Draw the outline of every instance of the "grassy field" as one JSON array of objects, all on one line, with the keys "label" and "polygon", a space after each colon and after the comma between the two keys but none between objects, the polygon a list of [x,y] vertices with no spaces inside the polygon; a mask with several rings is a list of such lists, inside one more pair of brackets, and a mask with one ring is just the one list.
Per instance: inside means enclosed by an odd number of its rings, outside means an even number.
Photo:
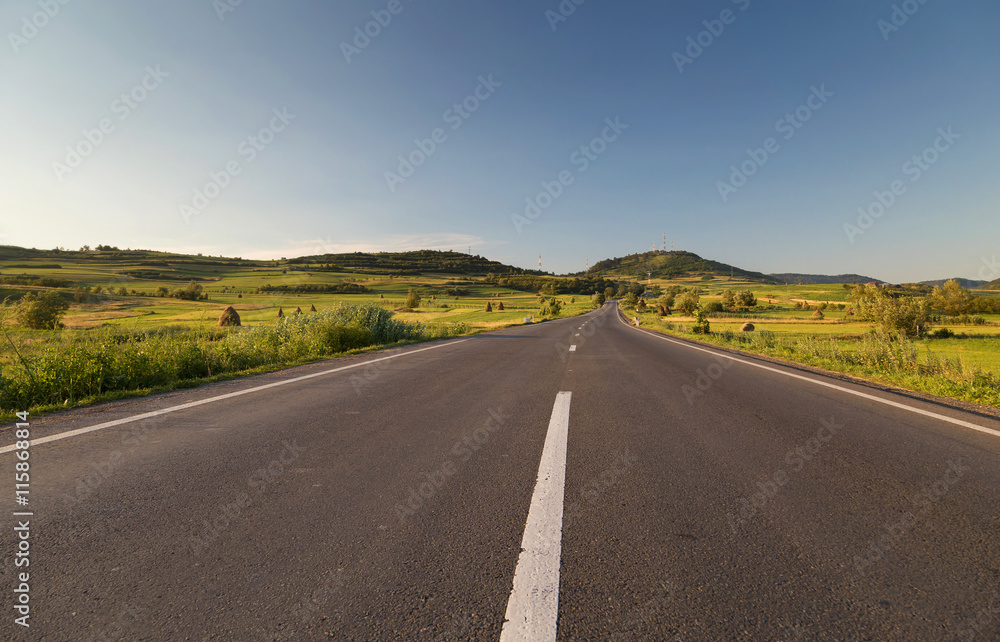
[{"label": "grassy field", "polygon": [[[238,261],[205,257],[139,257],[135,259],[106,261],[76,253],[72,256],[0,260],[0,278],[19,280],[19,284],[5,283],[0,294],[14,302],[26,293],[54,291],[72,302],[59,330],[30,330],[14,324],[8,307],[0,347],[0,417],[8,417],[15,410],[43,411],[170,388],[276,368],[381,345],[461,335],[518,324],[543,321],[540,295],[483,284],[482,279],[461,274],[395,274],[380,272],[339,271],[287,262]],[[349,322],[360,334],[347,340],[329,329],[326,318],[342,318],[344,309],[366,309],[373,306],[406,330],[393,339],[372,339],[368,322]],[[352,284],[369,290],[363,294],[334,294],[310,292],[261,291],[266,288],[343,286]],[[588,296],[559,295],[563,306],[559,316],[571,316],[592,309]],[[193,282],[201,287],[208,300],[186,300],[157,294],[158,290],[176,291]],[[238,310],[243,328],[217,328],[219,316],[228,305]],[[30,276],[68,281],[66,286],[46,287],[32,285]],[[421,295],[421,304],[413,309],[403,307],[410,290]],[[147,378],[143,371],[156,372]]]},{"label": "grassy field", "polygon": [[[27,330],[7,321],[0,349],[0,395],[30,360],[57,349],[101,350],[100,341],[129,343],[146,336],[165,345],[179,342],[206,362],[206,369],[179,362],[163,385],[129,388],[127,394],[138,394],[156,387],[169,387],[322,358],[337,352],[340,342],[323,341],[308,349],[301,341],[295,349],[272,350],[266,360],[215,354],[232,331],[216,328],[221,311],[229,305],[237,309],[244,327],[239,332],[279,328],[279,309],[287,317],[333,314],[344,306],[377,306],[416,331],[405,334],[409,339],[459,335],[541,320],[542,297],[536,293],[491,285],[480,275],[431,271],[345,268],[299,261],[264,261],[142,253],[44,253],[0,247],[0,296],[14,302],[26,293],[56,290],[71,303],[60,330]],[[872,327],[849,316],[848,289],[842,285],[778,285],[710,275],[641,281],[652,297],[672,286],[699,289],[701,306],[720,300],[725,290],[752,290],[759,304],[749,313],[711,313],[711,335],[699,339],[845,372],[925,392],[996,405],[1000,404],[1000,315],[984,315],[980,325],[961,325],[941,320],[932,329],[949,328],[955,338],[923,338],[905,342],[906,364],[883,368],[872,354],[900,347],[872,344]],[[694,319],[673,315],[661,318],[650,310],[626,314],[639,317],[644,326],[689,337]],[[592,310],[590,294],[558,295],[564,317]],[[87,403],[123,392],[106,389],[102,378],[92,394],[69,393],[65,403]],[[185,300],[157,294],[159,290],[176,291],[193,282],[200,286],[207,300]],[[284,291],[274,288],[360,288],[367,290],[361,295]],[[62,280],[66,284],[55,288],[34,285],[31,277]],[[403,306],[410,290],[421,295],[421,304],[412,310]],[[754,333],[740,333],[740,326],[749,321],[757,328]],[[0,416],[12,412],[9,401],[0,404]],[[822,319],[813,316],[820,305],[825,306]],[[386,254],[364,259],[375,265]],[[981,296],[1000,296],[1000,292],[975,292]],[[90,288],[90,295],[81,296],[80,288]],[[772,338],[766,341],[751,340],[751,336]],[[372,349],[360,343],[350,349]]]},{"label": "grassy field", "polygon": [[[932,332],[946,327],[955,334],[952,338],[889,339],[875,334],[870,324],[857,321],[835,306],[827,307],[821,320],[813,317],[816,305],[823,303],[845,303],[847,291],[840,285],[776,286],[715,279],[711,281],[688,279],[682,284],[702,288],[701,304],[720,299],[723,290],[751,289],[758,298],[758,309],[751,313],[709,315],[710,335],[692,334],[695,318],[675,314],[661,317],[650,309],[644,311],[626,310],[628,318],[639,318],[640,325],[664,333],[811,365],[925,393],[1000,407],[1000,315],[981,315],[984,325],[948,323],[947,317],[931,326]],[[742,332],[741,328],[747,322],[753,323],[754,332]],[[796,302],[809,303],[812,310],[796,309]],[[654,279],[652,285],[664,288],[677,282],[657,283]],[[976,292],[981,295],[997,295],[992,292]]]}]

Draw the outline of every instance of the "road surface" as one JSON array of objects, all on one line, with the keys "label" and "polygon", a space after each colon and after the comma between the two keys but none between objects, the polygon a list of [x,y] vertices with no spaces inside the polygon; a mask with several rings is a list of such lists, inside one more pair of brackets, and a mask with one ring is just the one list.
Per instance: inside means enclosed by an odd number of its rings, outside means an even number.
[{"label": "road surface", "polygon": [[[842,640],[997,639],[1000,630],[1000,422],[986,415],[698,346],[627,327],[611,304],[585,316],[330,361],[250,378],[30,419],[30,506],[14,506],[14,432],[0,432],[5,488],[2,638],[41,640],[316,640],[546,640]],[[18,573],[29,570],[30,629],[15,625]],[[29,520],[30,567],[14,568],[21,520]]]}]

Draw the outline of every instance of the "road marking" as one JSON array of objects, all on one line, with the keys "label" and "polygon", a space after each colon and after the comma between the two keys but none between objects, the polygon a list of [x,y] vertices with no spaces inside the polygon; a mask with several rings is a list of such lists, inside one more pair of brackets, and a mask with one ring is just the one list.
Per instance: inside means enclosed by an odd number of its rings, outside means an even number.
[{"label": "road marking", "polygon": [[[35,446],[141,420],[240,396],[339,372],[369,365],[378,362],[394,359],[465,342],[471,339],[463,339],[447,343],[370,360],[350,365],[301,376],[222,395],[187,403],[137,415],[31,440],[31,445]],[[15,450],[15,445],[0,448],[0,454],[4,454]]]},{"label": "road marking", "polygon": [[571,345],[569,349],[570,352],[575,352],[577,347],[576,345]]},{"label": "road marking", "polygon": [[[913,407],[905,404],[855,390],[824,381],[804,376],[732,356],[720,350],[712,350],[674,339],[653,332],[635,328],[649,335],[676,344],[717,356],[721,356],[730,360],[804,381],[843,392],[897,408],[995,436],[1000,437],[1000,431],[982,426],[959,419]],[[628,328],[632,326],[625,324]]]},{"label": "road marking", "polygon": [[530,506],[518,561],[500,638],[501,642],[529,641],[534,642],[555,641],[557,631],[560,559],[569,415],[571,392],[557,393],[544,445],[536,484]]}]

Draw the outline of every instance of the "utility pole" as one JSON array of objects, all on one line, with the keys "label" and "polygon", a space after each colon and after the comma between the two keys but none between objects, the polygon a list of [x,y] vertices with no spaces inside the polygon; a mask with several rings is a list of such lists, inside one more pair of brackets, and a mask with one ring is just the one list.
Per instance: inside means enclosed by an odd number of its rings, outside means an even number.
[{"label": "utility pole", "polygon": [[647,271],[647,283],[650,284],[651,284],[651,271]]},{"label": "utility pole", "polygon": [[541,271],[542,269],[542,259],[541,255],[539,255],[538,260],[538,270]]},{"label": "utility pole", "polygon": [[663,251],[666,252],[666,235],[664,232],[663,237]]}]

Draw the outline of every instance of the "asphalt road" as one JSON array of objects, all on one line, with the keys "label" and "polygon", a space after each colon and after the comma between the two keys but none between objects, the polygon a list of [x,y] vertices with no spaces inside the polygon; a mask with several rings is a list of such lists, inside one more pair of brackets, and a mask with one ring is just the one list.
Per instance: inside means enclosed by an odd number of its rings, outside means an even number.
[{"label": "asphalt road", "polygon": [[[734,359],[625,326],[611,306],[581,317],[305,366],[276,373],[29,420],[32,441],[119,420],[123,423],[30,446],[30,505],[13,505],[15,453],[0,454],[5,489],[1,638],[41,640],[262,640],[305,639],[407,640],[622,639],[683,640],[895,640],[998,639],[1000,628],[1000,421],[983,415],[744,357]],[[30,629],[15,625],[18,573],[30,570]],[[30,567],[14,568],[19,519],[30,519]],[[0,432],[0,447],[14,444],[14,433]]]}]

